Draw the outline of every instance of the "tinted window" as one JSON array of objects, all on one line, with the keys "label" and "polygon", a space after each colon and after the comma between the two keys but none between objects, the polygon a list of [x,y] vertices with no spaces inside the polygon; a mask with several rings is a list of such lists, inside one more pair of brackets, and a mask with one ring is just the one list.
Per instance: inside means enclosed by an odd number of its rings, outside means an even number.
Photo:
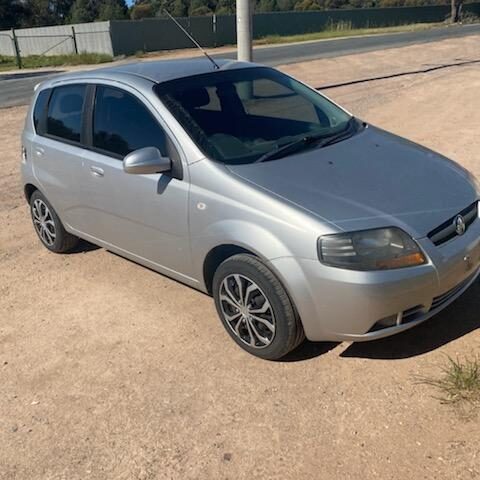
[{"label": "tinted window", "polygon": [[44,127],[40,125],[44,115],[48,99],[50,94],[50,89],[44,90],[40,92],[37,98],[33,113],[33,118],[35,130],[39,133],[42,133],[40,129]]},{"label": "tinted window", "polygon": [[264,67],[228,70],[188,77],[158,84],[154,89],[164,103],[207,156],[226,163],[249,163],[288,144],[309,136],[320,138],[334,135],[350,128],[350,116],[326,98],[297,81],[273,69]]},{"label": "tinted window", "polygon": [[319,124],[319,119],[318,114],[313,103],[308,98],[303,96],[289,85],[288,86],[266,78],[261,78],[251,82],[239,83],[237,89],[245,110],[247,114],[302,122],[309,122],[313,124]]},{"label": "tinted window", "polygon": [[141,102],[133,96],[128,93],[118,89],[102,86],[97,86],[93,123],[93,145],[97,148],[122,156],[122,157],[135,150],[149,146],[157,147],[163,155],[167,155],[165,143],[165,135],[161,127]]},{"label": "tinted window", "polygon": [[55,88],[50,99],[47,118],[47,133],[64,139],[76,142],[80,142],[80,138],[82,122],[82,111],[86,87],[85,85],[70,85]]}]

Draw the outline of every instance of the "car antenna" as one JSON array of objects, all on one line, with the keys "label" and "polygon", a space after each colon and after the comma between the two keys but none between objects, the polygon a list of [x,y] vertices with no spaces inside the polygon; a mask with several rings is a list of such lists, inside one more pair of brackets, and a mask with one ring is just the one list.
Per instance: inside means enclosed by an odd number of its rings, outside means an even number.
[{"label": "car antenna", "polygon": [[219,65],[214,60],[202,47],[196,40],[178,21],[169,13],[167,9],[164,9],[164,11],[167,15],[178,27],[194,44],[208,59],[214,66],[215,69],[220,69]]}]

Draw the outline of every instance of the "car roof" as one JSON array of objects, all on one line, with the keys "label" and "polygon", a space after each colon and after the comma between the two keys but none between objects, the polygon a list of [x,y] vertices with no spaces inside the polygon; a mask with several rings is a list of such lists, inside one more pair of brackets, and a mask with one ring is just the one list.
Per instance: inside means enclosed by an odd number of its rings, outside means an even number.
[{"label": "car roof", "polygon": [[162,60],[152,61],[139,61],[130,63],[126,63],[113,66],[78,72],[72,72],[56,77],[55,80],[71,80],[91,77],[102,78],[114,78],[119,74],[124,78],[125,74],[146,79],[156,83],[166,82],[172,80],[191,76],[219,71],[230,70],[244,68],[258,67],[259,65],[247,62],[243,62],[227,59],[215,59],[216,65],[217,63],[220,69],[216,69],[212,62],[206,58]]}]

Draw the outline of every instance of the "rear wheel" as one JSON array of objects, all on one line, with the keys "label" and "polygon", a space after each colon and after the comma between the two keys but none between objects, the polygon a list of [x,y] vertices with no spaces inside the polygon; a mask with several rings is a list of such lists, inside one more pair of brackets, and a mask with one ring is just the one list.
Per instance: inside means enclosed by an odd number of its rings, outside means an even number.
[{"label": "rear wheel", "polygon": [[77,243],[79,239],[66,231],[54,209],[42,193],[37,190],[32,195],[30,199],[30,207],[32,220],[35,230],[43,245],[51,251],[58,253],[65,253],[72,249]]},{"label": "rear wheel", "polygon": [[300,344],[304,339],[304,332],[298,315],[286,291],[278,279],[270,269],[256,257],[246,254],[240,254],[229,258],[220,265],[215,273],[213,281],[213,291],[217,311],[227,331],[237,344],[250,353],[262,358],[272,360],[278,359],[284,356]]}]

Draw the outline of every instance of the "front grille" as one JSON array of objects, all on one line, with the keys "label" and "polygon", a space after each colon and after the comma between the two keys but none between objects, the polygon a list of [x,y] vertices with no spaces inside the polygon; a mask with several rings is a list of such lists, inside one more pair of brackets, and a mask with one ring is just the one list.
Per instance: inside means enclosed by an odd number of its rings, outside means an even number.
[{"label": "front grille", "polygon": [[477,201],[460,212],[456,215],[445,222],[433,230],[428,234],[428,238],[437,246],[442,244],[458,236],[456,231],[455,220],[458,215],[462,216],[465,223],[466,231],[478,216],[478,203]]}]

